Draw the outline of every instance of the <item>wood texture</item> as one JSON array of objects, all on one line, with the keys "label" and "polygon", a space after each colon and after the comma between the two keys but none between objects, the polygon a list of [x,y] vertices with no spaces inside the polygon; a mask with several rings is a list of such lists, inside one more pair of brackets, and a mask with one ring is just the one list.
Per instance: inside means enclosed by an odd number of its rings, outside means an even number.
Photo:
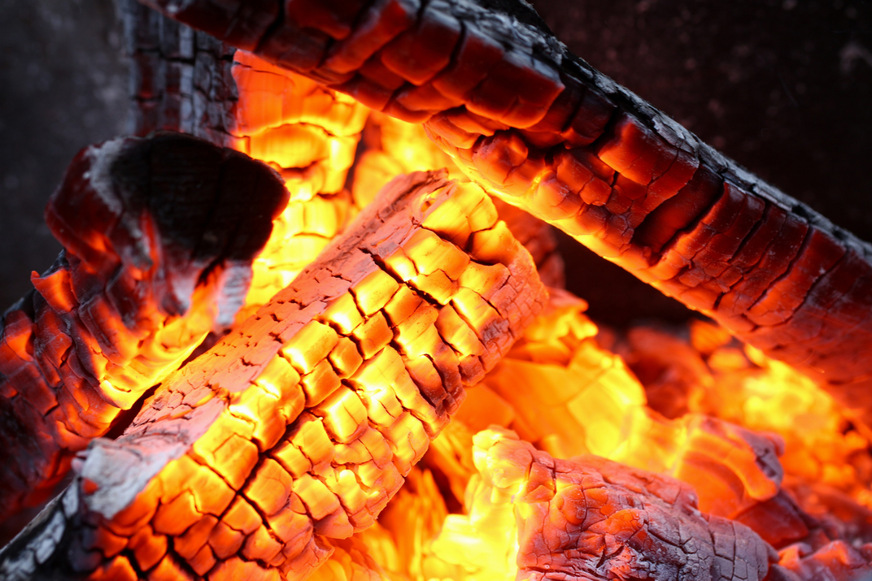
[{"label": "wood texture", "polygon": [[229,129],[232,125],[232,110],[237,98],[231,74],[232,60],[235,49],[206,34],[174,21],[132,0],[118,0],[118,11],[124,27],[125,49],[130,59],[130,124],[132,133],[143,137],[156,130],[180,131],[206,139],[218,145],[228,145],[230,138]]},{"label": "wood texture", "polygon": [[167,380],[117,441],[95,440],[77,469],[77,478],[56,506],[0,555],[0,574],[7,578],[77,574],[91,578],[121,579],[207,576],[211,579],[238,579],[242,575],[262,579],[303,578],[331,554],[330,539],[344,539],[371,524],[464,398],[464,388],[482,379],[544,303],[545,293],[528,253],[509,234],[486,194],[476,186],[455,187],[437,174],[418,173],[393,182],[345,235],[338,239],[288,287],[237,330]]},{"label": "wood texture", "polygon": [[483,480],[478,492],[484,505],[488,498],[498,511],[505,503],[514,514],[518,546],[518,579],[530,581],[585,579],[668,579],[678,581],[762,581],[776,556],[774,551],[751,530],[733,521],[700,513],[692,489],[670,478],[632,469],[594,456],[584,456],[570,460],[555,459],[504,430],[487,430],[475,436],[475,462]]}]

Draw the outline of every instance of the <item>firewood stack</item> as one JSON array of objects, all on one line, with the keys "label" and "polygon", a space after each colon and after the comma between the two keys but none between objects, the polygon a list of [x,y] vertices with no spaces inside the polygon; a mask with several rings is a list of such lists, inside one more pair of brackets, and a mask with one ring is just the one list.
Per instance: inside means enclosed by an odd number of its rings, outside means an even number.
[{"label": "firewood stack", "polygon": [[[181,130],[212,142],[171,134],[106,143],[79,154],[48,210],[49,224],[67,249],[54,267],[34,279],[34,292],[4,315],[2,351],[3,508],[9,515],[45,496],[70,472],[71,483],[0,555],[0,577],[14,579],[569,579],[856,580],[872,577],[872,398],[869,394],[871,247],[736,166],[648,104],[569,54],[525,3],[464,0],[282,1],[145,0],[179,24],[131,1],[123,5],[134,74],[137,130]],[[656,329],[604,332],[585,316],[585,302],[565,291],[554,226],[718,323],[694,322],[687,339]]]}]

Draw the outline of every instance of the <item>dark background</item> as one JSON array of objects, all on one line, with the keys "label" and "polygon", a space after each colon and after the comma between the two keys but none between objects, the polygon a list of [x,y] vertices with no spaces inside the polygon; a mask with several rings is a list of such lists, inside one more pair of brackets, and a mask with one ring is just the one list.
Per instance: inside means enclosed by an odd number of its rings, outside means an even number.
[{"label": "dark background", "polygon": [[[872,2],[861,0],[719,0],[701,1],[635,0],[538,0],[534,3],[553,30],[574,52],[654,104],[755,173],[867,240],[872,239],[872,175]],[[10,304],[28,288],[29,271],[47,268],[59,249],[42,223],[42,207],[61,178],[67,163],[80,147],[125,132],[127,109],[127,78],[120,30],[112,0],[0,0],[0,133],[0,309]],[[681,317],[682,310],[654,299],[614,269],[603,268],[600,261],[569,246],[573,255],[568,274],[574,288],[591,301],[595,314],[617,324],[639,316]]]}]

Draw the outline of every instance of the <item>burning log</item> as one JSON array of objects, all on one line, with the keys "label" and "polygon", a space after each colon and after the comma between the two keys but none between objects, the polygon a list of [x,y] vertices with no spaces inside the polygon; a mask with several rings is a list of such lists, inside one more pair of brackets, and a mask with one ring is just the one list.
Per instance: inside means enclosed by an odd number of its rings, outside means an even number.
[{"label": "burning log", "polygon": [[[381,199],[301,277],[214,348],[165,380],[119,441],[98,440],[77,462],[74,485],[0,556],[0,571],[9,576],[295,578],[314,571],[314,580],[459,578],[486,572],[494,578],[609,578],[617,576],[800,579],[829,575],[844,580],[867,571],[871,520],[859,504],[869,504],[864,468],[833,467],[831,461],[796,470],[782,483],[781,439],[699,415],[689,394],[666,421],[647,409],[645,394],[619,357],[593,342],[594,326],[581,315],[578,301],[540,319],[454,415],[465,390],[495,364],[541,302],[542,288],[518,241],[530,247],[541,275],[561,274],[548,225],[515,209],[519,234],[512,238],[476,186],[449,186],[437,176],[418,176],[392,184],[393,199]],[[182,18],[199,19],[234,42],[257,37],[254,49],[317,80],[308,80],[195,32],[152,19],[159,30],[133,31],[141,125],[179,126],[262,158],[281,172],[294,199],[254,270],[264,274],[248,297],[248,314],[293,276],[370,198],[370,192],[397,172],[456,165],[432,144],[420,148],[424,128],[474,178],[655,281],[682,252],[688,256],[679,273],[657,284],[725,317],[772,317],[779,285],[798,289],[797,274],[819,246],[827,223],[779,209],[786,200],[744,175],[649,107],[571,57],[522,5],[511,19],[461,0],[418,3],[404,0],[318,5],[310,0],[234,2],[154,0]],[[795,231],[798,218],[810,223],[795,261],[774,273],[778,247],[769,237]],[[511,426],[555,457],[597,452],[626,466],[599,459],[556,460],[498,431],[472,436],[490,424]],[[834,424],[828,436],[845,437],[833,458],[869,460],[869,441]],[[839,485],[828,500],[803,478],[819,468]],[[337,90],[424,127],[374,114]],[[366,117],[365,154],[347,176]],[[419,469],[412,466],[453,415],[453,419]],[[733,291],[763,294],[742,307],[730,302]],[[743,209],[738,219],[721,221],[733,201]],[[708,283],[720,293],[710,306],[702,289]],[[712,362],[686,366],[689,379]],[[762,277],[781,277],[770,294]],[[815,443],[800,438],[799,457]],[[148,13],[128,4],[128,15]],[[236,14],[223,24],[222,9]]]},{"label": "burning log", "polygon": [[253,3],[163,0],[145,0],[173,17],[346,93],[370,107],[410,121],[424,122],[431,135],[469,174],[511,202],[552,223],[662,291],[711,316],[737,336],[820,381],[863,424],[872,426],[872,369],[863,354],[870,343],[872,248],[804,206],[742,170],[645,102],[591,68],[554,39],[525,4],[511,4],[511,14],[467,0],[445,0],[420,6],[414,1],[350,2],[326,5],[310,0]]},{"label": "burning log", "polygon": [[528,254],[509,234],[486,195],[476,185],[453,185],[437,175],[416,174],[393,182],[352,228],[244,325],[168,379],[117,441],[95,440],[77,469],[77,479],[45,516],[0,554],[0,571],[8,578],[62,574],[114,579],[195,575],[221,579],[260,574],[261,578],[303,578],[331,554],[330,539],[343,539],[371,524],[463,399],[465,387],[478,381],[492,367],[544,301],[544,291]]},{"label": "burning log", "polygon": [[[421,125],[403,122],[372,111],[344,95],[245,52],[237,52],[202,33],[164,17],[132,0],[121,0],[127,40],[134,73],[133,107],[136,131],[142,135],[159,128],[186,131],[248,154],[279,169],[293,195],[283,215],[274,224],[274,235],[254,265],[254,276],[242,319],[288,284],[376,193],[396,175],[447,168],[452,169],[452,175],[462,176],[449,157],[427,137]],[[543,281],[550,286],[563,286],[563,268],[551,227],[505,203],[497,202],[498,210],[512,232],[532,254]],[[354,160],[354,150],[365,119],[368,127],[364,152]],[[342,188],[352,160],[354,164],[351,196]]]},{"label": "burning log", "polygon": [[238,100],[231,109],[232,122],[228,128],[232,135],[231,143],[237,149],[269,164],[280,172],[292,196],[285,210],[274,223],[274,232],[264,250],[254,263],[254,275],[245,310],[240,316],[240,320],[268,301],[274,294],[287,286],[349,222],[363,206],[354,199],[344,187],[368,113],[367,109],[346,96],[326,88],[305,77],[280,69],[246,53],[237,52],[233,60],[232,78],[239,90]]},{"label": "burning log", "polygon": [[[352,192],[357,206],[363,206],[370,201],[370,192],[380,190],[393,176],[418,171],[428,171],[446,168],[451,176],[466,179],[449,157],[430,140],[421,125],[409,123],[375,112],[371,112],[364,135],[365,150],[355,163]],[[557,252],[557,241],[551,226],[525,212],[494,198],[495,205],[501,218],[518,241],[522,243],[534,260],[541,279],[547,286],[560,288],[564,286],[563,260]]]},{"label": "burning log", "polygon": [[105,434],[121,411],[130,409],[147,389],[178,367],[210,331],[227,328],[241,304],[251,275],[251,261],[270,235],[270,221],[287,198],[283,187],[272,171],[240,154],[187,136],[165,134],[146,140],[122,139],[87,148],[76,156],[46,212],[49,228],[66,249],[45,274],[32,276],[34,290],[4,314],[0,331],[0,513],[5,517],[44,498],[67,472],[72,456],[92,439]]},{"label": "burning log", "polygon": [[[772,549],[748,528],[726,519],[704,515],[698,510],[694,493],[685,485],[667,477],[632,469],[591,455],[569,460],[556,459],[503,430],[492,430],[476,434],[474,456],[480,478],[472,482],[473,508],[465,526],[475,529],[478,523],[502,523],[507,547],[517,546],[517,556],[510,556],[505,576],[531,580],[564,579],[763,580],[776,555]],[[484,569],[500,565],[496,563],[481,563]]]}]

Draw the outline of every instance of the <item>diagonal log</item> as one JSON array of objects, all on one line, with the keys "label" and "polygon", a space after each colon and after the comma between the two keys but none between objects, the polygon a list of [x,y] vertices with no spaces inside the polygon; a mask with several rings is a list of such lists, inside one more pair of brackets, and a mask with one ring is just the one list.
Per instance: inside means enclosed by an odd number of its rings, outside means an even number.
[{"label": "diagonal log", "polygon": [[408,0],[282,1],[143,0],[174,18],[351,95],[366,105],[409,121],[424,122],[429,133],[465,171],[509,201],[556,225],[592,249],[685,304],[716,319],[737,336],[821,382],[863,425],[872,426],[872,362],[863,355],[872,344],[872,248],[800,203],[744,171],[638,97],[591,68],[554,39],[526,4],[464,0]]},{"label": "diagonal log", "polygon": [[42,500],[65,474],[75,452],[84,448],[91,439],[105,434],[121,411],[131,408],[147,389],[178,367],[209,332],[229,326],[244,297],[251,274],[251,262],[269,235],[271,218],[286,200],[286,193],[274,172],[241,154],[183,135],[163,134],[147,140],[121,139],[84,149],[74,160],[47,210],[48,226],[66,249],[46,273],[32,276],[34,290],[3,315],[0,332],[0,517],[6,517],[25,506]]},{"label": "diagonal log", "polygon": [[64,496],[0,555],[0,576],[16,579],[34,575],[121,579],[201,576],[222,580],[252,575],[262,579],[303,578],[331,554],[330,539],[343,539],[371,525],[465,396],[463,388],[482,379],[544,303],[546,293],[528,253],[510,235],[487,196],[475,185],[455,186],[437,174],[420,173],[394,181],[350,229],[245,324],[168,379],[117,441],[95,440],[77,469],[78,476]]},{"label": "diagonal log", "polygon": [[[205,34],[169,19],[133,0],[120,0],[132,73],[133,124],[138,135],[160,128],[183,131],[238,150],[277,168],[294,194],[284,213],[274,222],[273,235],[253,267],[254,273],[245,311],[239,314],[240,321],[290,282],[375,194],[396,175],[454,166],[449,157],[427,138],[422,126],[379,115],[350,98],[302,76],[270,64],[246,52],[237,51]],[[551,227],[522,211],[499,201],[500,216],[533,256],[544,282],[550,286],[563,286],[563,273]],[[353,159],[363,121],[368,126],[363,155]],[[351,199],[343,188],[351,161],[355,161]]]}]

